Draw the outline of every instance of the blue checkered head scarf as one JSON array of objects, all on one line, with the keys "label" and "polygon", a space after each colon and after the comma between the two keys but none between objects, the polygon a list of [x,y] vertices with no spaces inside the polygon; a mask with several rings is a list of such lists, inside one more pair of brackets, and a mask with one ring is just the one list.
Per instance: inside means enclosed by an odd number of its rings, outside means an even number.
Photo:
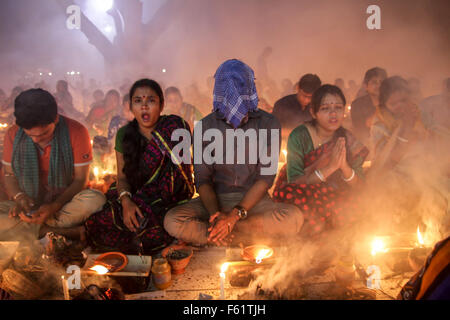
[{"label": "blue checkered head scarf", "polygon": [[239,126],[242,120],[250,112],[258,110],[258,98],[254,81],[254,71],[248,66],[239,60],[233,59],[225,62],[218,68],[215,74],[215,81],[213,103],[214,108],[213,111],[218,112],[225,118],[225,120],[235,128]]}]

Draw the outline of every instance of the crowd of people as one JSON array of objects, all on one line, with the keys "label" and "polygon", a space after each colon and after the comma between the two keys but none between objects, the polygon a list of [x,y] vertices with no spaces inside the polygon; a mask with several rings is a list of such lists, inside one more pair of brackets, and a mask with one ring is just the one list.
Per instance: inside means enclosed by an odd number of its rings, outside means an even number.
[{"label": "crowd of people", "polygon": [[[360,195],[371,175],[379,178],[399,170],[412,158],[417,157],[418,146],[430,144],[436,148],[432,151],[442,156],[444,180],[449,178],[447,144],[450,124],[450,78],[445,79],[441,94],[423,99],[418,97],[417,79],[406,80],[399,76],[389,76],[386,70],[377,66],[367,71],[359,91],[354,82],[344,89],[343,79],[336,79],[335,84],[323,84],[318,75],[305,73],[294,87],[292,82],[283,80],[284,96],[275,102],[272,109],[264,93],[266,84],[255,80],[254,70],[241,61],[233,59],[221,64],[212,79],[208,79],[213,94],[195,102],[211,105],[196,107],[186,102],[180,90],[172,86],[164,89],[156,80],[146,79],[137,80],[125,93],[127,85],[105,93],[93,85],[91,108],[75,108],[67,80],[58,81],[54,95],[43,88],[14,88],[8,98],[0,89],[0,102],[5,121],[11,124],[3,137],[2,182],[6,200],[0,203],[0,239],[37,239],[50,232],[81,240],[99,250],[117,250],[128,252],[152,253],[168,245],[174,240],[200,246],[209,244],[225,245],[253,240],[281,241],[295,237],[319,237],[331,230],[350,227],[368,216],[361,205]],[[174,161],[172,133],[178,129],[185,129],[192,133],[200,121],[202,133],[212,129],[223,135],[223,158],[233,158],[239,153],[240,147],[228,148],[229,130],[265,130],[270,133],[279,132],[278,137],[258,135],[252,143],[277,153],[286,145],[287,155],[284,164],[279,171],[271,174],[261,174],[268,165],[261,155],[252,155],[249,148],[244,149],[245,159],[256,157],[254,163],[207,161],[188,163]],[[96,148],[116,155],[117,179],[105,194],[87,187]],[[189,95],[200,97],[199,88],[194,88]],[[208,141],[203,141],[203,149],[208,147]],[[207,108],[213,110],[205,116]]]}]

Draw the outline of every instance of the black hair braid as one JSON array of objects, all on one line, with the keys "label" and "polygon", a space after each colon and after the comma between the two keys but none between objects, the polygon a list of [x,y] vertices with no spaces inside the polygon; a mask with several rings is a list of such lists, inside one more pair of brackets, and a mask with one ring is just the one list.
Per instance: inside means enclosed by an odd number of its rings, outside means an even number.
[{"label": "black hair braid", "polygon": [[127,178],[127,182],[130,184],[132,193],[136,192],[137,190],[144,182],[145,177],[140,170],[140,163],[145,145],[144,137],[140,134],[137,119],[133,119],[126,127],[123,140],[123,151],[124,163],[123,172]]}]

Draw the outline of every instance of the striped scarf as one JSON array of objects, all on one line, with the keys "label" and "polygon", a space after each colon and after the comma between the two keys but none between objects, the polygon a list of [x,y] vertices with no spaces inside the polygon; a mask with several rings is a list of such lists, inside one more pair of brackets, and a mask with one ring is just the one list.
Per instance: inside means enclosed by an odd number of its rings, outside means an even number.
[{"label": "striped scarf", "polygon": [[13,171],[18,180],[20,189],[24,191],[28,196],[37,201],[38,206],[47,200],[51,201],[66,188],[72,183],[74,169],[72,148],[68,128],[64,117],[60,116],[56,126],[53,138],[51,141],[51,148],[48,179],[48,185],[50,189],[50,193],[45,195],[45,199],[41,199],[43,190],[40,190],[38,149],[29,136],[25,134],[24,130],[20,127],[15,137],[13,145],[12,164]]}]

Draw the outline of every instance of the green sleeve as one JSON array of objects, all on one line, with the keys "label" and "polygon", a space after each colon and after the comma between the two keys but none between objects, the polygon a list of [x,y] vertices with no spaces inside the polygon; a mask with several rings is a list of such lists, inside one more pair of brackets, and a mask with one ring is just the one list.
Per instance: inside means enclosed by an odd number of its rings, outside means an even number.
[{"label": "green sleeve", "polygon": [[121,153],[123,153],[123,139],[125,134],[125,130],[126,126],[124,126],[117,131],[115,143],[115,150]]},{"label": "green sleeve", "polygon": [[291,183],[297,178],[304,175],[304,156],[313,150],[313,144],[307,128],[303,124],[292,131],[288,138],[287,149],[287,175],[288,183]]}]

